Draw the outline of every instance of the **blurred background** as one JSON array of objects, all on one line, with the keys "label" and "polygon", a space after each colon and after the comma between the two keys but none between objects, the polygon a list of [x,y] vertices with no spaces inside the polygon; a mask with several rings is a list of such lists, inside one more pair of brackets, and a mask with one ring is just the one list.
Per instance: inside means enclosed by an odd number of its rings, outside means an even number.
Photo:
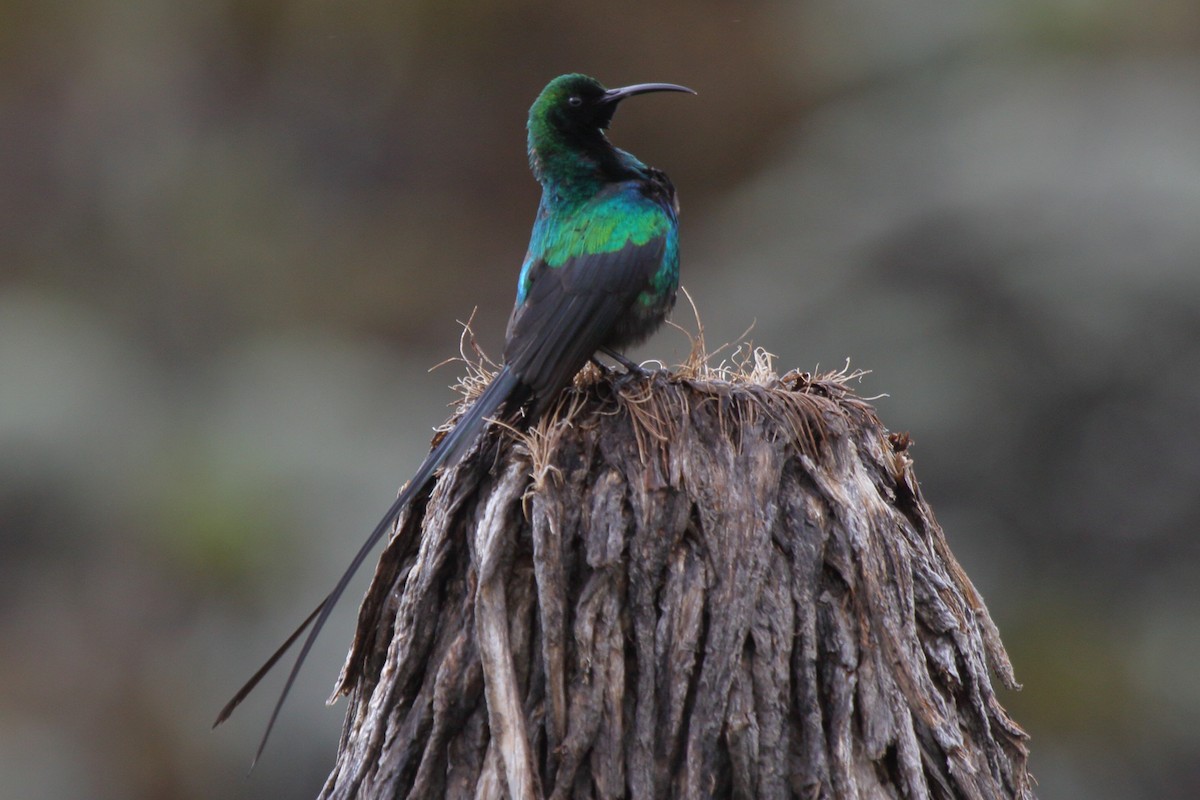
[{"label": "blurred background", "polygon": [[[244,775],[283,675],[270,680],[224,728],[208,731],[215,712],[326,591],[426,450],[433,426],[444,420],[458,367],[428,368],[457,353],[460,325],[473,311],[480,345],[497,356],[538,195],[524,156],[525,111],[547,79],[585,70],[610,85],[665,80],[695,87],[700,96],[652,95],[622,105],[611,138],[670,174],[682,193],[684,281],[699,307],[710,346],[750,334],[784,369],[851,366],[872,371],[861,385],[889,427],[913,435],[917,472],[957,554],[989,603],[1025,688],[1001,699],[1029,733],[1042,798],[1193,798],[1200,795],[1200,201],[1200,4],[1176,0],[698,2],[376,2],[372,0],[215,0],[211,2],[4,0],[0,9],[0,775],[11,798],[313,797],[332,763],[344,706],[323,706],[349,642],[367,568],[325,632],[255,773]],[[685,337],[667,328],[637,353],[673,364],[687,353]],[[685,304],[674,319],[694,328]]]}]

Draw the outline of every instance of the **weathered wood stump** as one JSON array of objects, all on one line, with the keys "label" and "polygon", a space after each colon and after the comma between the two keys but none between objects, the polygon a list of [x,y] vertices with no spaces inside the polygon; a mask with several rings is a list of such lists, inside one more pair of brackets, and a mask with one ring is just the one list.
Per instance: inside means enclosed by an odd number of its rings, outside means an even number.
[{"label": "weathered wood stump", "polygon": [[337,691],[351,695],[346,726],[324,797],[458,797],[1033,798],[1024,735],[994,696],[988,672],[1015,686],[1010,663],[983,602],[954,558],[918,488],[904,436],[889,435],[871,409],[838,379],[758,370],[726,380],[658,374],[581,379],[549,418],[524,436],[498,428],[401,518],[361,609],[358,633]]}]

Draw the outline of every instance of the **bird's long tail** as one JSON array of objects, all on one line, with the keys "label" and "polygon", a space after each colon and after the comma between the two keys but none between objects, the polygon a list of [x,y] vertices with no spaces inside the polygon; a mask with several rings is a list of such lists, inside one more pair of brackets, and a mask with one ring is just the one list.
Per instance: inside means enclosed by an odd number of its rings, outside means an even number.
[{"label": "bird's long tail", "polygon": [[453,465],[467,450],[487,423],[504,404],[511,413],[515,392],[522,384],[510,368],[505,365],[459,422],[430,453],[412,478],[403,489],[357,553],[333,589],[280,647],[248,681],[219,713],[213,727],[222,723],[290,648],[306,629],[311,626],[274,708],[252,763],[251,769],[261,755],[281,709],[310,650],[336,604],[368,554],[393,524],[401,512],[443,465]]}]

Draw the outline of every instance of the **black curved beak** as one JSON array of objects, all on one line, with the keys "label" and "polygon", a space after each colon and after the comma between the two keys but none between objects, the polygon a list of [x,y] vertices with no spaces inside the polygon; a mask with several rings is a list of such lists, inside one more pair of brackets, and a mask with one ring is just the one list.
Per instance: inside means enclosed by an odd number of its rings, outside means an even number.
[{"label": "black curved beak", "polygon": [[680,85],[665,83],[643,83],[607,90],[602,96],[602,104],[615,104],[628,97],[640,94],[662,91],[672,91],[689,93],[693,95],[697,94],[694,90]]}]

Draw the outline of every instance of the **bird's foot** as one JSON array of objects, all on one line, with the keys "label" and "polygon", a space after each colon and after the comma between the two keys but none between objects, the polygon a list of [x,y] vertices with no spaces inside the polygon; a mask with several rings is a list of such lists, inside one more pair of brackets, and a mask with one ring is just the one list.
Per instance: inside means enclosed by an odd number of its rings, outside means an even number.
[{"label": "bird's foot", "polygon": [[603,363],[598,357],[594,356],[590,358],[590,362],[598,369],[603,376],[611,375],[616,370],[613,368]]},{"label": "bird's foot", "polygon": [[600,352],[611,358],[623,366],[628,374],[632,375],[643,376],[647,374],[645,370],[638,364],[625,357],[624,355],[610,348],[601,348]]}]

